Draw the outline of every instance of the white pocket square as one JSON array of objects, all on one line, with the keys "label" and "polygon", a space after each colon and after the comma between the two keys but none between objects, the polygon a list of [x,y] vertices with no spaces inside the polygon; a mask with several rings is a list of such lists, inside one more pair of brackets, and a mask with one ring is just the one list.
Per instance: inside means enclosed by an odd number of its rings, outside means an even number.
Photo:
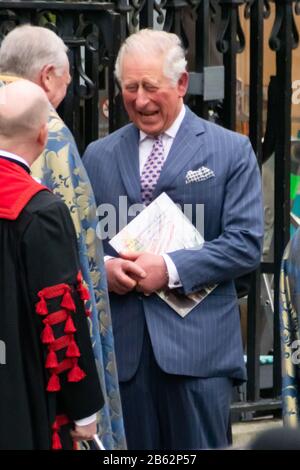
[{"label": "white pocket square", "polygon": [[185,183],[188,184],[190,183],[202,181],[215,177],[215,175],[213,171],[208,168],[204,166],[203,166],[196,170],[189,170],[186,174],[185,179]]}]

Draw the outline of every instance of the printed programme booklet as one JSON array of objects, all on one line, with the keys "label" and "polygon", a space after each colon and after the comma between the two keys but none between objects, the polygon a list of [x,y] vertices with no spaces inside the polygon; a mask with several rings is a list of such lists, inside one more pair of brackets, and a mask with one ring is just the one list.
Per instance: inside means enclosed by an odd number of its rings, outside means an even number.
[{"label": "printed programme booklet", "polygon": [[[160,254],[169,253],[181,249],[201,249],[204,239],[198,231],[175,203],[169,197],[166,193],[163,193],[158,197],[140,213],[109,242],[118,253],[130,251],[142,252],[146,251],[155,254]],[[170,289],[158,291],[157,294],[172,308],[183,318],[210,293],[217,285],[208,285],[197,292],[189,295],[180,294],[177,289]]]}]

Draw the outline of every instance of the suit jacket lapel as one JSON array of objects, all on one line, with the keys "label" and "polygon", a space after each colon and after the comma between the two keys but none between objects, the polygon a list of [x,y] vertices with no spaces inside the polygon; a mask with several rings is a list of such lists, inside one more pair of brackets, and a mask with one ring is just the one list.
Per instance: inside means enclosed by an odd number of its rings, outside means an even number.
[{"label": "suit jacket lapel", "polygon": [[153,199],[165,189],[179,174],[196,152],[198,152],[203,143],[201,136],[205,131],[202,121],[196,116],[186,107],[186,114],[182,123],[178,131],[173,143],[166,161],[162,169],[160,176],[153,194]]},{"label": "suit jacket lapel", "polygon": [[[157,184],[153,194],[154,198],[176,178],[194,155],[199,150],[203,143],[201,136],[205,131],[202,121],[196,116],[186,106],[186,114],[172,145],[170,152],[164,165]],[[139,158],[139,130],[132,124],[125,127],[117,150],[118,163],[121,177],[125,187],[130,203],[142,203],[140,183]]]},{"label": "suit jacket lapel", "polygon": [[125,126],[117,151],[117,155],[120,173],[122,179],[125,187],[127,195],[131,203],[142,203],[140,185],[139,162],[139,133],[137,129],[134,125]]}]

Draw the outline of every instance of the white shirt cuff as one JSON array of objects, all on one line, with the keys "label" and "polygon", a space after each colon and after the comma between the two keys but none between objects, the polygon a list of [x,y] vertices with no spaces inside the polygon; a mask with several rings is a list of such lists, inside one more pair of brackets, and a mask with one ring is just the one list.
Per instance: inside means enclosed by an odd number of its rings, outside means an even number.
[{"label": "white shirt cuff", "polygon": [[88,417],[78,420],[74,420],[74,423],[78,426],[83,426],[88,425],[96,421],[97,415],[97,413],[94,413],[94,414]]},{"label": "white shirt cuff", "polygon": [[168,254],[164,254],[162,255],[165,261],[168,273],[169,281],[167,286],[171,289],[182,287],[182,283],[181,283],[177,269],[173,261]]},{"label": "white shirt cuff", "polygon": [[114,258],[114,257],[109,255],[105,255],[104,258],[104,262],[107,262],[109,260]]}]

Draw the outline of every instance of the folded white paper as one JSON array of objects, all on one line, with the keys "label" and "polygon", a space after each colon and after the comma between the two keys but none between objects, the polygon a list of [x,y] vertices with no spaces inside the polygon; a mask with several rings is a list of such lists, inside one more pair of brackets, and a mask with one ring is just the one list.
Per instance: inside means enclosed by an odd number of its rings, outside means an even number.
[{"label": "folded white paper", "polygon": [[[202,236],[181,210],[169,197],[165,192],[159,196],[115,236],[111,239],[110,244],[118,253],[131,251],[158,254],[170,253],[182,249],[192,249],[199,250],[203,247],[204,240]],[[183,318],[217,286],[211,285],[203,288],[199,291],[195,293],[187,295],[180,294],[176,289],[170,289],[157,292],[157,294]]]}]

